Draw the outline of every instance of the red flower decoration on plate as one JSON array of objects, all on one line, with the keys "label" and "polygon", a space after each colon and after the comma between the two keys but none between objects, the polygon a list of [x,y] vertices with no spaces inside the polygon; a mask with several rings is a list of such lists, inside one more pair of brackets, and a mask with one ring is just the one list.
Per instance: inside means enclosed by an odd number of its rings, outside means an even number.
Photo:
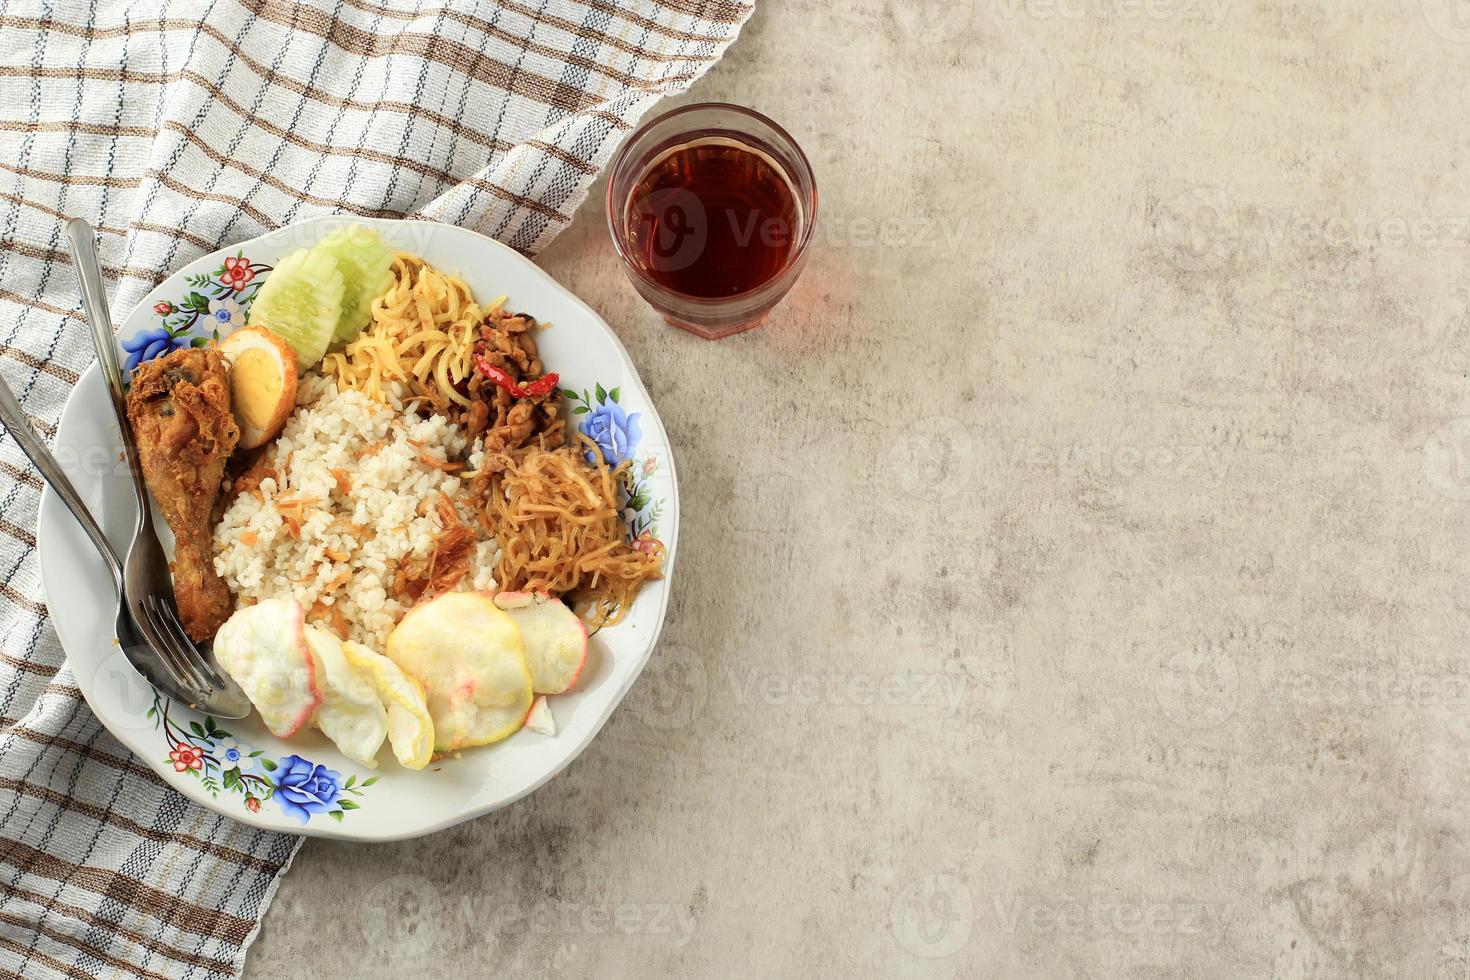
[{"label": "red flower decoration on plate", "polygon": [[197,770],[203,769],[203,750],[186,742],[179,742],[176,748],[169,753],[169,758],[177,772],[183,772],[190,769]]},{"label": "red flower decoration on plate", "polygon": [[222,283],[238,291],[243,290],[248,283],[254,278],[255,272],[251,269],[249,260],[243,257],[226,257],[224,261],[224,271],[220,278]]},{"label": "red flower decoration on plate", "polygon": [[632,542],[631,547],[635,550],[653,555],[661,554],[664,549],[663,543],[656,539],[651,532],[645,531]]},{"label": "red flower decoration on plate", "polygon": [[164,301],[160,301],[153,306],[154,311],[160,315],[167,315],[175,310],[171,303]]}]

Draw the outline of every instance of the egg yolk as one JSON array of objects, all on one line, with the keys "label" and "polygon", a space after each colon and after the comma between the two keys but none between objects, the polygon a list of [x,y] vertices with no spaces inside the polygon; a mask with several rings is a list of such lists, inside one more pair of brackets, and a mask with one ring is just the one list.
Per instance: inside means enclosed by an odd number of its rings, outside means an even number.
[{"label": "egg yolk", "polygon": [[258,349],[247,349],[236,356],[232,370],[234,408],[250,428],[262,428],[269,424],[279,403],[283,385],[279,362],[269,352]]}]

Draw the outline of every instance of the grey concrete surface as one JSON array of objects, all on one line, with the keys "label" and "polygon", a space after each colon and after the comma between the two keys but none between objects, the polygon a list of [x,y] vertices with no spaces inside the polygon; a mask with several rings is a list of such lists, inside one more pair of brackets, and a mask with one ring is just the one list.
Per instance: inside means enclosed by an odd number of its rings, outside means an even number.
[{"label": "grey concrete surface", "polygon": [[549,977],[1463,977],[1470,969],[1470,684],[1465,557],[1470,544],[1470,171],[1464,106],[1470,31],[1454,0],[988,0],[972,3],[763,1],[741,40],[690,96],[752,104],[788,126],[812,156],[822,191],[818,244],[803,280],[764,330],[711,345],[661,326],[621,277],[595,196],[542,262],[619,329],[678,447],[684,509],[680,562],[666,635],[637,690],[579,762],[522,804],[428,839],[376,849],[308,841],[283,886],[248,961],[249,978],[539,975]]}]

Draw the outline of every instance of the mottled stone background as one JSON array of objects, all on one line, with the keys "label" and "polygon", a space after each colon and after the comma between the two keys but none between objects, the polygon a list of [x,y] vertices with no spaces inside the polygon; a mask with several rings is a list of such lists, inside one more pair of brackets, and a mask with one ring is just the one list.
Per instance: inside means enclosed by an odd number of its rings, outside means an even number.
[{"label": "mottled stone background", "polygon": [[1470,167],[1466,167],[1470,18],[1456,0],[995,0],[960,2],[764,0],[741,39],[691,96],[752,104],[788,126],[810,153],[822,187],[818,243],[804,278],[765,330],[712,345],[661,326],[621,277],[595,196],[542,262],[618,328],[656,399],[678,453],[684,519],[675,596],[664,638],[637,690],[580,760],[533,798],[422,841],[374,848],[308,841],[280,892],[246,970],[251,978],[398,977],[420,962],[440,976],[1169,977],[1464,976],[1470,969],[1470,783],[1465,554],[1470,541]]}]

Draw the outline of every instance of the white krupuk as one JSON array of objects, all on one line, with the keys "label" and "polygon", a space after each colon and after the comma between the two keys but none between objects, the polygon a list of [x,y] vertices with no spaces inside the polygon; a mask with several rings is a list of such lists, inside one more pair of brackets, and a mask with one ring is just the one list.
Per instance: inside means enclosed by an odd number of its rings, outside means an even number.
[{"label": "white krupuk", "polygon": [[388,739],[400,764],[406,768],[418,770],[426,767],[432,756],[434,744],[434,729],[422,685],[402,672],[394,662],[358,643],[347,641],[343,643],[343,652],[352,667],[372,683],[387,712],[387,727]]},{"label": "white krupuk", "polygon": [[310,625],[306,630],[307,643],[320,664],[325,682],[322,702],[314,713],[313,722],[338,748],[346,757],[369,768],[377,768],[376,755],[388,735],[388,715],[370,680],[358,674],[345,657],[342,642],[322,629]]},{"label": "white krupuk", "polygon": [[411,609],[387,639],[387,657],[424,686],[438,751],[450,751],[499,741],[520,730],[530,709],[533,695],[520,631],[509,617],[483,592],[446,593]]},{"label": "white krupuk", "polygon": [[526,663],[531,676],[533,691],[538,694],[556,694],[565,692],[574,686],[586,662],[589,638],[586,625],[574,612],[558,599],[542,593],[520,592],[506,592],[495,596],[495,604],[509,615],[519,629],[524,643]]},{"label": "white krupuk", "polygon": [[547,699],[544,695],[537,697],[527,718],[525,727],[530,731],[549,737],[556,735],[557,730],[556,722]]},{"label": "white krupuk", "polygon": [[304,631],[304,612],[295,599],[270,599],[238,610],[221,627],[214,638],[213,651],[218,664],[236,681],[259,712],[272,734],[286,739],[307,724],[322,701],[324,680],[319,663],[310,651]]}]

